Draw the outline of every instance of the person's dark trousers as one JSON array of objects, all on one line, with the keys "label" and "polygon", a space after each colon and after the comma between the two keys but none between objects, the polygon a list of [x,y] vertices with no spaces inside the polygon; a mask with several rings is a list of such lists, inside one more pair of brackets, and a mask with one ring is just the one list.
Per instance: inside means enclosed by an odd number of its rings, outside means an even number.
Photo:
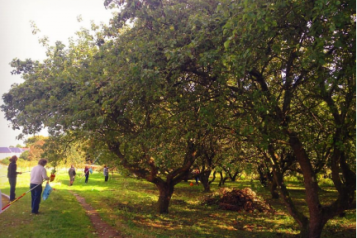
[{"label": "person's dark trousers", "polygon": [[[31,201],[32,209],[32,213],[33,213],[37,214],[39,209],[40,202],[41,202],[42,184],[38,185],[39,184],[30,184],[30,189],[34,188],[33,190],[31,190],[31,196],[32,200]],[[33,187],[37,187],[35,188]]]},{"label": "person's dark trousers", "polygon": [[11,201],[15,200],[16,194],[15,196],[16,181],[16,177],[12,178],[9,178],[10,190],[10,201]]},{"label": "person's dark trousers", "polygon": [[88,179],[89,175],[85,175],[85,183],[89,182],[88,181]]},{"label": "person's dark trousers", "polygon": [[108,181],[108,176],[105,176],[105,181]]}]

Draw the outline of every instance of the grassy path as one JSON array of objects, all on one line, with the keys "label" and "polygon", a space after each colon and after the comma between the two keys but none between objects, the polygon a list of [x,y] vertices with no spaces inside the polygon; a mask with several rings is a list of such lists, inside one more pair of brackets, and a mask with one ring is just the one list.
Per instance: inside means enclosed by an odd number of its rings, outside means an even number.
[{"label": "grassy path", "polygon": [[90,219],[94,227],[95,231],[96,234],[101,238],[121,238],[120,233],[115,229],[102,220],[100,216],[96,210],[90,205],[86,202],[84,198],[75,193],[70,190],[69,191],[72,195],[76,197],[77,200],[81,205],[86,212],[87,215]]}]

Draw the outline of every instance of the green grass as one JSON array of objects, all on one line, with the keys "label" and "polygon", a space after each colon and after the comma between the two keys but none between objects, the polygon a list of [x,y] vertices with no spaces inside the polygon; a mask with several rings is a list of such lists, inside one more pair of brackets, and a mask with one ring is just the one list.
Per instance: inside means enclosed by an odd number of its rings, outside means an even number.
[{"label": "green grass", "polygon": [[[281,201],[271,200],[268,191],[260,186],[258,182],[242,181],[225,183],[227,187],[243,188],[252,186],[259,196],[271,203],[277,214],[233,212],[218,210],[217,207],[201,205],[204,195],[202,186],[191,186],[187,183],[183,182],[177,185],[169,209],[171,213],[163,215],[157,213],[156,207],[158,192],[154,185],[145,181],[134,178],[126,178],[115,173],[106,184],[102,173],[95,173],[90,175],[88,184],[85,184],[80,171],[73,186],[68,186],[69,180],[66,171],[60,171],[52,187],[56,189],[46,201],[41,201],[40,210],[41,214],[37,216],[30,215],[30,193],[18,201],[0,216],[0,237],[95,237],[94,230],[85,212],[69,190],[85,198],[87,203],[94,207],[105,221],[117,229],[126,237],[218,237],[295,237],[299,232],[298,227],[293,219],[288,215]],[[355,237],[356,219],[355,210],[347,212],[344,218],[337,217],[329,221],[326,227],[322,237]],[[288,184],[293,197],[304,212],[308,213],[304,199],[304,190],[297,180]],[[27,191],[29,184],[29,174],[19,175],[16,192],[18,196]],[[336,196],[336,191],[329,187],[323,187],[321,194],[323,203],[327,203]],[[6,178],[0,178],[1,191],[8,194],[9,188]],[[215,182],[211,187],[213,192],[219,190]]]}]

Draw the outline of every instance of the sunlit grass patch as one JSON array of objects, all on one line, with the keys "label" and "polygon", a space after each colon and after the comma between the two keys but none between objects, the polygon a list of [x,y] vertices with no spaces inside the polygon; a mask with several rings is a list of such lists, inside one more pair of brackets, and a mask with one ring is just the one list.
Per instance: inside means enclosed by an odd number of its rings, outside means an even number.
[{"label": "sunlit grass patch", "polygon": [[[94,173],[90,175],[88,184],[84,184],[84,179],[78,176],[75,181],[73,186],[69,186],[69,178],[65,170],[58,173],[55,182],[50,184],[57,190],[52,192],[49,199],[41,203],[40,211],[44,212],[43,216],[33,217],[29,216],[29,206],[30,196],[26,196],[17,206],[7,212],[17,223],[15,227],[8,230],[22,237],[26,237],[25,232],[19,232],[23,230],[38,229],[43,223],[47,229],[44,234],[53,237],[95,237],[94,231],[85,212],[76,199],[68,190],[85,198],[86,202],[96,209],[103,220],[117,229],[127,237],[214,237],[294,237],[300,232],[293,218],[289,216],[284,205],[280,199],[276,200],[271,198],[269,190],[260,186],[258,181],[247,181],[227,182],[225,187],[240,189],[252,187],[259,198],[263,199],[270,203],[276,213],[260,213],[256,211],[251,213],[218,210],[218,206],[201,205],[205,194],[202,186],[189,186],[189,183],[182,182],[176,186],[169,209],[169,214],[157,214],[158,191],[155,185],[136,178],[127,178],[116,174],[110,177],[109,182],[104,182],[104,176],[100,173]],[[355,229],[355,211],[347,211],[345,217],[337,217],[328,222],[325,230],[333,234],[333,238],[342,237]],[[298,182],[293,182],[290,190],[293,198],[304,212],[308,212],[305,200],[306,195]],[[327,203],[332,201],[336,196],[336,191],[327,191],[325,186],[321,193],[322,202]],[[28,178],[19,180],[17,191],[19,193],[28,190]],[[217,183],[213,183],[211,187],[211,193],[219,194]],[[8,192],[9,188],[8,183],[4,183],[2,191]],[[2,225],[13,226],[7,219]],[[73,230],[75,225],[79,230]],[[328,237],[325,232],[323,237]],[[0,214],[0,222],[2,218]]]},{"label": "sunlit grass patch", "polygon": [[[0,227],[1,233],[0,237],[86,237],[95,237],[92,233],[93,229],[89,219],[86,215],[85,212],[72,195],[66,191],[66,187],[60,182],[51,183],[51,186],[56,189],[50,195],[46,201],[41,201],[40,208],[40,215],[32,215],[30,203],[31,199],[31,193],[27,194],[16,202],[6,211],[0,215]],[[28,191],[29,189],[29,176],[20,175],[17,180],[16,192],[17,196]],[[8,184],[5,183],[0,185],[3,193],[8,193],[9,188]]]}]

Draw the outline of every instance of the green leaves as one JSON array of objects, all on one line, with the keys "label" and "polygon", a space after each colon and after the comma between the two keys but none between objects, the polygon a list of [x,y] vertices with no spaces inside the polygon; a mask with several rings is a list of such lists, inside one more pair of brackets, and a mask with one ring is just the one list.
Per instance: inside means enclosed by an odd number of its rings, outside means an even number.
[{"label": "green leaves", "polygon": [[[355,133],[352,116],[355,112],[355,49],[355,21],[351,20],[355,14],[348,1],[333,2],[319,1],[309,4],[299,1],[228,1],[224,0],[204,1],[127,1],[106,1],[105,5],[116,4],[123,7],[121,14],[111,21],[113,25],[100,28],[93,26],[94,33],[84,30],[77,33],[78,40],[70,40],[68,48],[60,42],[48,48],[47,59],[43,62],[12,60],[13,74],[23,74],[26,83],[14,86],[4,97],[3,109],[14,127],[25,126],[24,132],[29,133],[40,129],[43,125],[60,134],[64,132],[85,132],[88,137],[108,142],[128,163],[148,172],[151,168],[144,156],[151,156],[162,172],[172,171],[184,163],[189,142],[211,149],[230,158],[238,153],[236,149],[228,149],[241,143],[247,154],[253,154],[248,147],[258,154],[272,147],[283,154],[288,147],[289,133],[296,133],[309,157],[311,167],[332,158],[323,157],[325,150],[348,151],[348,157],[353,159],[351,146]],[[130,28],[123,28],[123,21],[135,20]],[[342,135],[335,141],[330,138]]]},{"label": "green leaves", "polygon": [[224,46],[226,50],[229,49],[229,46],[231,42],[232,41],[228,40],[224,42]]}]

